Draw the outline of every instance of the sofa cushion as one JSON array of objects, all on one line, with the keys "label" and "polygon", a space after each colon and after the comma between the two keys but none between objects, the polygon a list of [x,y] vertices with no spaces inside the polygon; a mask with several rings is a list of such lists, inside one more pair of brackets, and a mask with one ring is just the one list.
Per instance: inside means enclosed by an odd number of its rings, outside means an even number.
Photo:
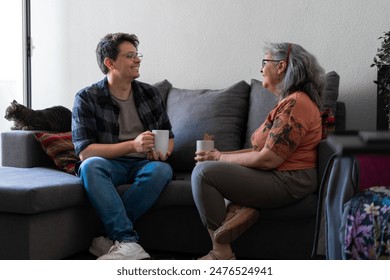
[{"label": "sofa cushion", "polygon": [[165,79],[165,80],[155,83],[154,86],[158,89],[165,104],[166,104],[167,98],[169,92],[172,87],[172,85],[169,81]]},{"label": "sofa cushion", "polygon": [[45,132],[36,132],[35,135],[45,153],[51,158],[58,169],[66,172],[71,174],[75,174],[75,164],[79,159],[76,154],[74,148],[72,141],[72,133],[70,132],[59,133]]},{"label": "sofa cushion", "polygon": [[54,166],[53,162],[43,150],[38,142],[35,137],[35,131],[13,130],[11,131],[1,132],[2,156],[2,165],[5,166],[21,167],[23,168],[41,166]]},{"label": "sofa cushion", "polygon": [[219,90],[209,90],[205,89],[195,90],[172,88],[168,95],[167,102],[167,110],[173,129],[175,136],[175,142],[174,151],[168,160],[176,171],[190,171],[195,165],[194,156],[196,140],[203,139],[204,133],[215,136],[215,148],[222,151],[242,149],[243,141],[245,135],[247,118],[248,102],[250,87],[245,81],[241,81],[227,88]]},{"label": "sofa cushion", "polygon": [[251,83],[251,87],[249,100],[248,120],[247,124],[246,139],[245,143],[244,148],[252,147],[251,142],[251,136],[256,129],[262,124],[268,115],[270,111],[274,108],[277,103],[278,97],[274,94],[270,92],[262,86],[262,82],[252,78]]},{"label": "sofa cushion", "polygon": [[23,168],[9,167],[0,167],[0,178],[2,178],[0,182],[0,212],[5,212],[27,214],[32,214],[81,205],[87,205],[88,201],[83,187],[80,178],[52,168],[44,167]]},{"label": "sofa cushion", "polygon": [[331,72],[326,73],[326,83],[324,91],[322,97],[322,111],[326,110],[326,108],[330,108],[332,110],[333,114],[336,114],[336,109],[339,92],[339,83],[340,77],[335,71],[331,71]]},{"label": "sofa cushion", "polygon": [[334,133],[335,129],[335,117],[331,108],[325,108],[322,112],[321,110],[322,128],[322,139],[326,139],[328,136],[329,135]]}]

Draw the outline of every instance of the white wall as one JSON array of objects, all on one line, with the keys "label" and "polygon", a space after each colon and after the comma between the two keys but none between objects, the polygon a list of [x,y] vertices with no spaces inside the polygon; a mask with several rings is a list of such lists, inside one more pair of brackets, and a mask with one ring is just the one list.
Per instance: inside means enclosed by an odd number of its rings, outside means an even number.
[{"label": "white wall", "polygon": [[390,2],[386,0],[362,0],[350,1],[328,0],[297,0],[293,1],[279,0],[267,1],[245,0],[114,0],[37,0],[33,2],[33,32],[35,48],[33,59],[33,107],[40,108],[61,104],[71,108],[76,91],[104,77],[97,66],[95,55],[96,44],[106,33],[119,32],[135,33],[140,39],[140,51],[144,53],[140,80],[151,83],[167,79],[176,87],[187,88],[224,88],[239,80],[262,79],[259,72],[262,56],[262,47],[265,41],[273,42],[286,41],[298,43],[315,54],[326,71],[336,70],[341,76],[340,99],[347,103],[347,129],[373,130],[376,126],[376,87],[373,81],[376,77],[376,68],[369,68],[380,42],[377,38],[390,29]]}]

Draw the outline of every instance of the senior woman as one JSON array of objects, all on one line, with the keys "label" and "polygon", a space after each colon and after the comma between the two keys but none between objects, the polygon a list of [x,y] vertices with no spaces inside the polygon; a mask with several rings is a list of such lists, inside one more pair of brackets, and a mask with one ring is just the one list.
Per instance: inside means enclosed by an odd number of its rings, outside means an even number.
[{"label": "senior woman", "polygon": [[[264,122],[253,134],[251,139],[252,149],[227,152],[222,152],[215,150],[208,152],[200,151],[195,153],[195,159],[198,163],[192,173],[192,189],[195,202],[202,221],[208,231],[212,241],[212,250],[200,259],[235,259],[230,243],[255,222],[258,216],[257,208],[271,208],[285,206],[301,199],[305,196],[316,191],[317,181],[317,147],[321,139],[322,129],[320,111],[321,96],[325,81],[324,70],[318,63],[315,57],[299,45],[290,43],[272,43],[266,45],[264,49],[265,56],[262,63],[263,86],[280,98],[278,104],[269,114]],[[230,201],[230,205],[226,206],[226,201]]]}]

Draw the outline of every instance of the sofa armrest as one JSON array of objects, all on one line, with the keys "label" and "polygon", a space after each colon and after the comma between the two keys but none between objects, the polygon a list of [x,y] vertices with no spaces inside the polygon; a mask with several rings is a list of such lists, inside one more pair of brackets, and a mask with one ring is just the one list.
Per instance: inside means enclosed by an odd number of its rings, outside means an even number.
[{"label": "sofa armrest", "polygon": [[321,181],[322,180],[327,167],[328,163],[330,159],[335,153],[328,143],[326,139],[324,139],[319,143],[318,150],[318,185],[320,185]]},{"label": "sofa armrest", "polygon": [[25,131],[15,130],[1,133],[2,155],[2,166],[20,167],[25,168],[40,166],[52,166],[53,162],[52,161],[43,150],[38,142],[35,137],[35,131]]}]

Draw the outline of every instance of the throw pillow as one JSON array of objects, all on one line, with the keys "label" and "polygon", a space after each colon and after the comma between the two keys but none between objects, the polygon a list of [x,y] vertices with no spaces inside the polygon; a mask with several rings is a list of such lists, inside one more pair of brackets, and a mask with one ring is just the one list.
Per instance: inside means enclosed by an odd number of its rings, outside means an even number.
[{"label": "throw pillow", "polygon": [[248,120],[247,125],[246,138],[244,148],[248,148],[252,147],[251,142],[251,137],[254,132],[264,121],[268,115],[271,110],[275,107],[278,101],[278,97],[274,94],[270,92],[262,86],[262,82],[255,79],[251,79],[251,85],[249,101]]},{"label": "throw pillow", "polygon": [[250,87],[245,81],[241,81],[227,88],[219,90],[213,90],[203,89],[195,90],[172,88],[168,95],[167,102],[167,110],[173,129],[175,136],[175,142],[174,151],[169,160],[175,171],[190,171],[195,165],[194,156],[195,158],[196,140],[202,140],[205,133],[214,136],[215,144],[215,148],[222,151],[241,149],[243,142],[246,128],[248,104],[248,99]]},{"label": "throw pillow", "polygon": [[335,71],[331,71],[331,72],[326,73],[325,80],[326,78],[326,83],[324,91],[322,97],[322,110],[327,110],[325,109],[330,108],[334,114],[336,113],[336,109],[339,92],[339,83],[340,77]]},{"label": "throw pillow", "polygon": [[321,110],[322,122],[322,139],[326,139],[328,135],[333,133],[335,129],[335,124],[336,120],[335,117],[337,105],[337,101],[339,93],[339,84],[340,76],[334,71],[326,73],[325,80],[326,78],[326,83],[324,91],[322,97],[322,106]]},{"label": "throw pillow", "polygon": [[333,133],[335,129],[335,118],[333,113],[331,109],[329,108],[328,108],[323,111],[321,111],[322,125],[322,139],[326,139],[328,135]]},{"label": "throw pillow", "polygon": [[155,83],[154,86],[158,89],[165,104],[166,104],[167,98],[169,92],[172,87],[172,85],[169,81],[165,79],[165,80]]},{"label": "throw pillow", "polygon": [[49,157],[53,160],[55,165],[58,169],[66,172],[71,174],[75,174],[75,169],[74,171],[75,163],[80,159],[76,156],[72,140],[72,133],[70,132],[60,133],[36,132],[35,136],[41,145],[42,148]]}]

